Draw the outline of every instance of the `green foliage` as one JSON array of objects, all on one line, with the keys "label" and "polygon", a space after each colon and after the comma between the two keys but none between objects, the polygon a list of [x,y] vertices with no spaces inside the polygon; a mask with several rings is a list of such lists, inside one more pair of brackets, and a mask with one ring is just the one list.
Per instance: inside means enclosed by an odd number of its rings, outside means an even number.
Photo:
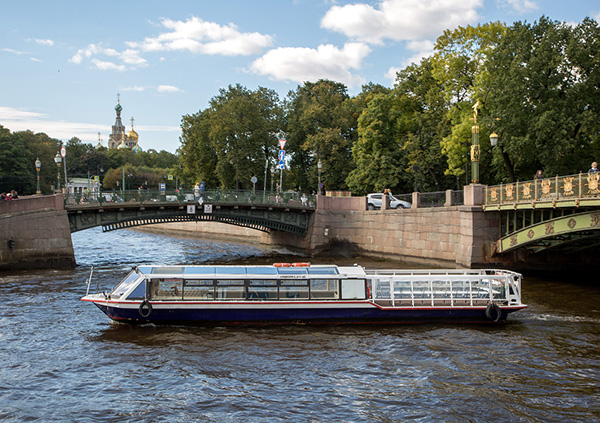
[{"label": "green foliage", "polygon": [[291,166],[297,169],[296,179],[292,183],[297,186],[317,187],[318,173],[317,164],[320,158],[322,164],[322,182],[326,190],[346,190],[346,178],[353,168],[352,155],[352,145],[357,138],[356,129],[357,125],[355,108],[348,95],[346,88],[343,84],[327,80],[320,80],[315,83],[306,82],[295,91],[289,93],[286,103],[287,111],[287,128],[288,134],[286,148],[292,155]]}]

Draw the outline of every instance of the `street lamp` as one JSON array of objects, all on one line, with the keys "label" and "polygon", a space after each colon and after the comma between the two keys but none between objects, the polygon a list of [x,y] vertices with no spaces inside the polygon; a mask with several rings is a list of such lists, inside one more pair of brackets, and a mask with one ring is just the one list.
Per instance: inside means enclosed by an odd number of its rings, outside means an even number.
[{"label": "street lamp", "polygon": [[58,171],[57,176],[57,192],[59,193],[61,192],[60,183],[60,168],[62,160],[62,158],[59,151],[56,155],[54,159],[54,160],[57,166]]},{"label": "street lamp", "polygon": [[492,147],[495,147],[497,145],[499,136],[494,132],[493,131],[491,135],[490,133],[490,142]]},{"label": "street lamp", "polygon": [[320,196],[321,192],[321,180],[322,164],[321,159],[319,159],[317,164],[318,172],[318,188],[317,192]]},{"label": "street lamp", "polygon": [[41,166],[41,162],[38,157],[35,162],[35,165],[37,173],[37,187],[36,194],[41,194],[40,185],[40,176]]}]

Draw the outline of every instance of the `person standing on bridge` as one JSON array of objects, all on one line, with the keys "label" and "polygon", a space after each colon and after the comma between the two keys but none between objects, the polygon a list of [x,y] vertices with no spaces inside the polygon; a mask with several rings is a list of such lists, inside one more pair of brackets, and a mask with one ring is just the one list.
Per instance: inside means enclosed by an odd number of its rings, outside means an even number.
[{"label": "person standing on bridge", "polygon": [[197,182],[194,187],[193,192],[194,190],[194,196],[196,203],[200,198],[200,187],[199,182]]},{"label": "person standing on bridge", "polygon": [[593,162],[589,171],[587,172],[590,173],[597,173],[599,172],[597,166],[597,162]]},{"label": "person standing on bridge", "polygon": [[199,188],[200,192],[200,196],[203,200],[204,199],[205,187],[205,183],[206,182],[202,181]]}]

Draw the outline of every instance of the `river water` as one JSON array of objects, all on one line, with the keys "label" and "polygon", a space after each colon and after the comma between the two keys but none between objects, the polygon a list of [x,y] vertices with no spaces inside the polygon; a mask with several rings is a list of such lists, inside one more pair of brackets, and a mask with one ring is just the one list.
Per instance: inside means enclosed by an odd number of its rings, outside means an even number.
[{"label": "river water", "polygon": [[[287,252],[266,250],[251,245],[159,235],[127,230],[104,233],[98,228],[72,234],[79,267],[71,271],[32,271],[0,274],[0,421],[87,422],[327,422],[587,422],[600,421],[600,286],[525,276],[523,298],[530,308],[511,315],[506,325],[438,325],[341,327],[216,328],[136,326],[113,323],[92,304],[81,302],[90,268],[94,266],[93,284],[109,290],[136,264],[144,263],[238,263],[267,264],[290,259]],[[313,262],[361,263],[369,267],[398,267],[398,263],[360,259],[321,257]]]}]

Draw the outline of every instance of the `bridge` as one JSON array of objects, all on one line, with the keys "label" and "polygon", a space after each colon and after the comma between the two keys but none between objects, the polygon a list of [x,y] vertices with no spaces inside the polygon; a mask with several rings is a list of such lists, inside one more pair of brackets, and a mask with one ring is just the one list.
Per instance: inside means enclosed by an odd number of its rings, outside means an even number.
[{"label": "bridge", "polygon": [[[463,192],[411,193],[411,209],[368,210],[366,197],[300,197],[292,192],[281,195],[272,192],[232,191],[206,191],[200,203],[188,192],[117,191],[75,196],[31,196],[0,203],[0,269],[27,267],[72,267],[75,263],[70,233],[100,226],[106,231],[171,222],[218,222],[255,229],[264,233],[260,243],[291,247],[312,255],[327,250],[340,255],[353,254],[419,263],[430,266],[456,266],[470,268],[500,266],[518,270],[528,268],[572,268],[574,263],[593,265],[597,264],[595,248],[600,244],[600,196],[597,175],[581,174],[494,186],[466,185]],[[205,236],[202,232],[205,225],[180,225],[178,230],[189,232],[191,236]],[[246,236],[232,228],[222,230],[228,236]]]},{"label": "bridge", "polygon": [[534,254],[551,250],[571,254],[597,248],[600,244],[600,173],[581,174],[558,176],[536,180],[512,183],[486,187],[483,209],[487,212],[500,212],[500,237],[498,241],[496,253],[503,254],[518,250],[524,250]]},{"label": "bridge", "polygon": [[74,232],[102,225],[103,232],[160,223],[191,221],[213,221],[247,227],[265,232],[275,230],[303,236],[308,229],[310,216],[315,209],[316,201],[314,196],[308,196],[290,192],[278,194],[274,192],[231,190],[219,190],[207,191],[202,194],[201,201],[196,200],[191,192],[174,192],[145,190],[144,191],[118,191],[69,195],[65,199],[65,209],[68,215],[70,230]]}]

